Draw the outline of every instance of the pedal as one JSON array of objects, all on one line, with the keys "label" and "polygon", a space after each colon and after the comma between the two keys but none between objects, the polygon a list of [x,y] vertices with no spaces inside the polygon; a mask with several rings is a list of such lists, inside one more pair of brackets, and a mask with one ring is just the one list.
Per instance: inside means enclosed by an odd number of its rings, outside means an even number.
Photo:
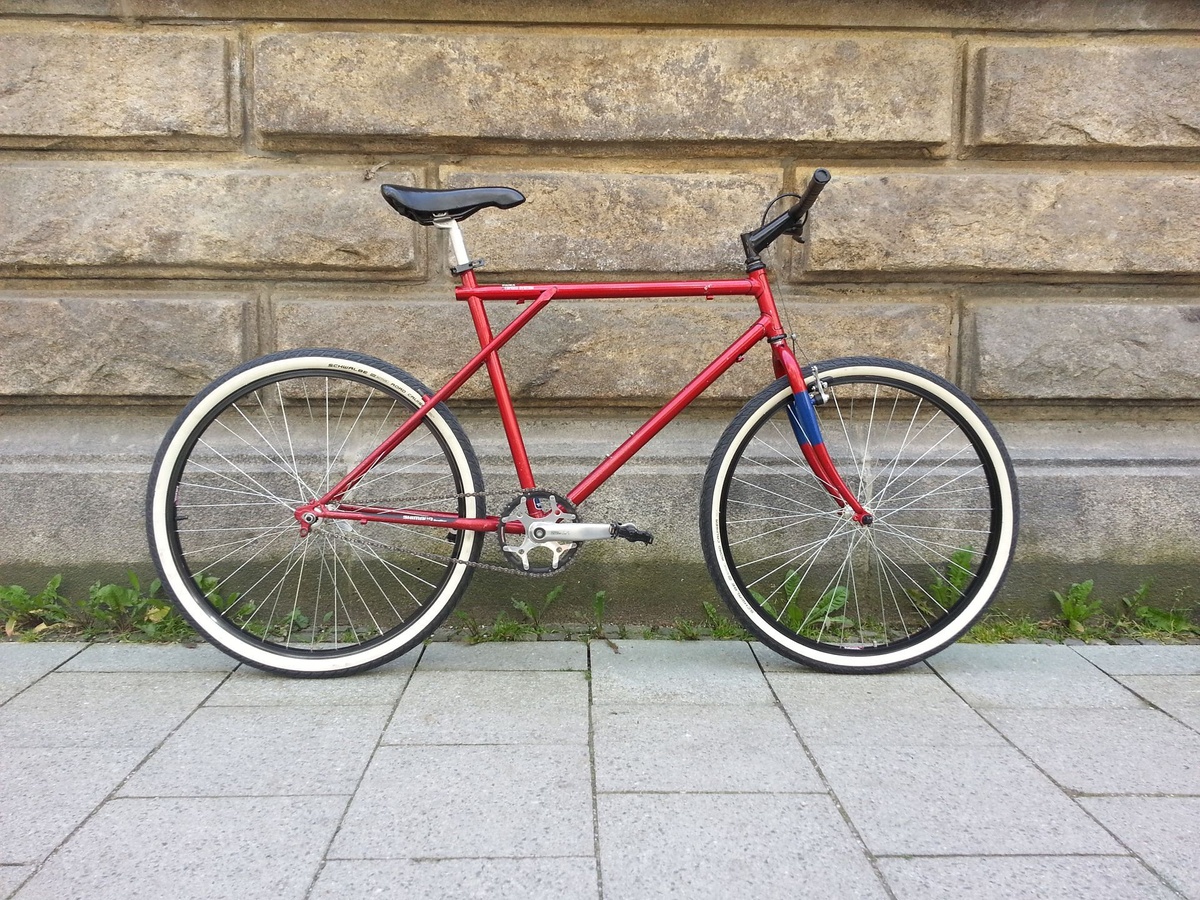
[{"label": "pedal", "polygon": [[624,524],[612,523],[612,536],[622,538],[630,542],[643,543],[648,545],[652,544],[654,539],[651,533],[640,529],[634,525],[628,523]]}]

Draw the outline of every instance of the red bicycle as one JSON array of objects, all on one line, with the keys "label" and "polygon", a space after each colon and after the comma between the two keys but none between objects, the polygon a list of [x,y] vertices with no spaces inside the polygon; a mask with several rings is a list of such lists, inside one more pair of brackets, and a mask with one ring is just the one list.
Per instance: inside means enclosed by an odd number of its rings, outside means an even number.
[{"label": "red bicycle", "polygon": [[[699,281],[478,285],[459,223],[482,209],[516,207],[525,197],[510,187],[428,190],[384,185],[383,196],[402,216],[448,231],[457,299],[467,303],[480,351],[438,391],[385,361],[339,349],[307,349],[273,353],[239,366],[204,389],[179,415],[158,451],[148,487],[147,538],[162,580],[180,610],[209,641],[235,657],[265,670],[300,676],[341,676],[389,661],[429,637],[466,590],[488,536],[499,541],[501,562],[518,573],[545,574],[564,568],[587,541],[613,539],[650,543],[652,535],[632,524],[586,521],[579,508],[597,488],[757,342],[769,343],[776,379],[744,405],[716,445],[703,482],[699,537],[715,585],[737,619],[771,648],[803,664],[833,672],[878,672],[909,665],[951,644],[978,618],[1000,587],[1014,552],[1018,519],[1017,492],[1010,459],[996,430],[975,403],[947,380],[905,363],[867,356],[800,366],[773,299],[761,253],[784,234],[800,238],[810,208],[831,176],[818,168],[803,192],[786,212],[741,237],[747,258],[745,278]],[[498,353],[530,320],[556,299],[752,296],[759,313],[744,333],[577,485],[564,493],[545,488],[535,479]],[[479,368],[487,369],[521,490],[489,514],[480,467],[466,434],[445,403]],[[494,334],[485,309],[493,301],[527,304],[510,324]]]}]

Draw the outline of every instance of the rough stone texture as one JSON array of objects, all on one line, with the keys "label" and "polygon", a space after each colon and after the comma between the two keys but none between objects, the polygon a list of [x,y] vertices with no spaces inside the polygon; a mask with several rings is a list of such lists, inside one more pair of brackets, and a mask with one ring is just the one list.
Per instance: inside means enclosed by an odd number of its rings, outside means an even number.
[{"label": "rough stone texture", "polygon": [[[539,314],[501,353],[509,388],[519,398],[636,402],[667,401],[754,322],[758,311],[751,299],[740,302],[669,301],[562,301]],[[339,342],[395,363],[437,389],[479,350],[465,304],[444,300],[421,301],[307,300],[288,295],[274,301],[279,349],[330,345]],[[937,302],[836,304],[790,302],[787,306],[806,353],[814,360],[865,352],[911,360],[942,373],[947,372],[951,310]],[[706,398],[742,402],[775,379],[765,345],[755,349],[704,394]],[[492,396],[485,374],[465,384],[458,397],[485,398]],[[496,332],[522,307],[497,303],[488,308]]]},{"label": "rough stone texture", "polygon": [[[903,28],[918,26],[944,28],[997,28],[1007,30],[1182,30],[1200,28],[1200,11],[1191,0],[1141,0],[1137,3],[1097,2],[1093,0],[1017,0],[1003,4],[982,4],[968,0],[912,3],[905,0],[861,0],[832,4],[818,0],[702,0],[619,0],[599,7],[570,0],[549,0],[535,4],[507,0],[499,3],[476,0],[450,0],[433,6],[423,0],[348,0],[332,7],[322,0],[126,0],[121,6],[127,16],[172,18],[323,19],[471,22],[490,24],[499,21],[563,23],[669,24]],[[5,0],[18,11],[41,12],[31,0]],[[103,8],[99,0],[92,0],[80,6]],[[51,7],[68,5],[58,0]]]},{"label": "rough stone texture", "polygon": [[1193,304],[1013,303],[968,303],[964,320],[965,384],[974,396],[984,398],[1093,399],[1200,399],[1200,301]]},{"label": "rough stone texture", "polygon": [[[255,43],[255,125],[273,144],[311,136],[460,139],[465,138],[562,142],[755,142],[940,145],[948,141],[956,49],[946,38],[899,41],[860,37],[812,38],[756,35],[752,38],[685,34],[570,34],[513,31],[489,34],[365,33],[271,34]],[[393,150],[394,139],[379,145]]]},{"label": "rough stone texture", "polygon": [[[765,257],[808,359],[867,352],[928,366],[976,393],[1012,448],[1023,500],[1021,545],[1003,599],[1035,605],[1072,580],[1112,578],[1111,600],[1152,576],[1163,597],[1195,583],[1200,417],[1194,285],[1200,283],[1200,122],[1197,115],[1200,7],[1194,0],[972,2],[968,0],[682,0],[546,1],[295,0],[0,0],[0,409],[0,496],[21,498],[0,510],[0,567],[7,583],[69,571],[85,586],[145,559],[141,499],[150,459],[184,396],[240,358],[287,346],[322,344],[372,351],[437,384],[470,352],[468,317],[450,298],[445,236],[397,217],[378,196],[381,181],[442,188],[510,182],[530,199],[515,210],[485,210],[466,223],[467,246],[490,282],[732,277],[742,266],[738,233],[756,226],[765,204],[825,163],[835,177],[814,210],[807,246],[784,240]],[[645,418],[632,410],[665,399],[745,327],[754,310],[724,299],[556,303],[505,355],[541,482],[572,485]],[[773,375],[760,347],[648,447],[588,502],[589,515],[637,520],[658,535],[653,551],[598,544],[567,578],[585,616],[595,589],[636,594],[651,582],[681,605],[713,597],[694,537],[700,479],[715,439],[738,405]],[[490,419],[477,444],[489,485],[507,500],[516,486],[499,429]],[[458,414],[471,418],[486,388],[481,378],[465,387]],[[497,577],[475,596],[507,607],[509,586]]]},{"label": "rough stone texture", "polygon": [[247,317],[253,314],[246,298],[219,296],[176,297],[60,294],[56,296],[0,293],[0,396],[129,395],[162,395],[189,396],[243,360]]},{"label": "rough stone texture", "polygon": [[983,46],[974,51],[969,90],[969,143],[983,149],[1019,145],[1044,148],[1083,148],[1093,153],[1115,148],[1200,148],[1200,46],[1130,44],[1095,40],[1086,46]]},{"label": "rough stone texture", "polygon": [[[336,168],[239,167],[218,169],[164,166],[152,162],[140,164],[12,164],[0,168],[0,195],[8,201],[0,207],[0,269],[15,267],[18,271],[75,267],[120,271],[121,275],[150,274],[157,270],[243,270],[256,274],[295,269],[342,273],[358,270],[383,270],[412,275],[419,257],[414,225],[398,217],[380,198],[376,184],[363,182],[363,169],[346,164]],[[391,171],[388,178],[399,183],[414,184],[411,172]]]},{"label": "rough stone texture", "polygon": [[463,229],[470,254],[488,260],[486,272],[665,272],[736,272],[745,265],[738,234],[757,225],[762,208],[784,187],[779,176],[756,165],[734,174],[699,172],[663,174],[630,172],[489,170],[475,167],[447,168],[442,177],[447,188],[501,183],[518,189],[528,198],[523,205],[499,213],[489,210],[469,220]]},{"label": "rough stone texture", "polygon": [[231,54],[229,35],[218,33],[164,33],[60,32],[0,32],[0,145],[42,147],[86,144],[97,139],[126,139],[127,145],[162,146],[168,137],[175,146],[186,140],[231,138],[240,134],[240,111],[231,101],[227,80],[236,77],[236,54]]},{"label": "rough stone texture", "polygon": [[1074,273],[1117,276],[1200,272],[1200,244],[1194,238],[1200,227],[1200,177],[1192,175],[908,174],[868,175],[834,169],[833,177],[812,217],[810,267],[813,272],[961,272],[993,276],[999,273]]}]

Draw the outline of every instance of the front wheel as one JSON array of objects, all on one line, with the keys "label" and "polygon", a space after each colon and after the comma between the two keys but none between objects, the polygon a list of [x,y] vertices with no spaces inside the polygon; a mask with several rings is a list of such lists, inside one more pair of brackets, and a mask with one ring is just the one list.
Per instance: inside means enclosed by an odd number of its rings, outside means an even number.
[{"label": "front wheel", "polygon": [[[210,385],[183,410],[164,440],[152,470],[147,499],[147,529],[150,548],[162,580],[179,609],[208,640],[236,658],[268,671],[299,676],[340,676],[383,663],[419,643],[442,622],[468,584],[483,541],[480,533],[352,519],[319,519],[305,535],[295,516],[297,508],[324,495],[422,405],[431,392],[411,375],[376,359],[343,351],[322,349],[281,352],[246,363]],[[471,446],[452,414],[440,403],[393,452],[376,463],[341,500],[358,508],[415,508],[467,518],[483,517],[482,476]]]},{"label": "front wheel", "polygon": [[829,400],[816,407],[824,440],[840,475],[874,520],[862,525],[819,482],[802,455],[787,413],[793,396],[787,379],[781,379],[748,402],[724,433],[709,463],[702,490],[701,539],[708,568],[724,600],[746,627],[777,652],[816,669],[841,672],[881,672],[912,664],[948,646],[977,620],[1000,587],[1015,549],[1018,515],[1017,490],[1010,460],[999,436],[977,405],[951,383],[918,367],[889,360],[861,356],[817,364]]}]

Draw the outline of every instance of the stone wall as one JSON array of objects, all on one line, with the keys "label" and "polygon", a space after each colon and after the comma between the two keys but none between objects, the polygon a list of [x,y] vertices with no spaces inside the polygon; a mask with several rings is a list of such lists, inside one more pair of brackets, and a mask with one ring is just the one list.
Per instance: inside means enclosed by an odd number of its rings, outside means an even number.
[{"label": "stone wall", "polygon": [[[146,564],[140,505],[151,454],[183,400],[236,362],[279,348],[329,344],[372,352],[437,383],[471,354],[440,237],[398,217],[379,199],[378,185],[514,185],[530,198],[521,208],[472,217],[465,232],[486,279],[728,274],[739,266],[738,233],[756,224],[765,203],[825,164],[835,176],[812,217],[810,243],[771,251],[778,294],[809,358],[861,352],[905,358],[951,377],[984,403],[1010,441],[1023,493],[1023,539],[1008,602],[1039,601],[1072,579],[1096,576],[1111,597],[1153,572],[1165,591],[1192,585],[1200,547],[1200,239],[1200,5],[1184,0],[983,3],[625,0],[610,3],[216,0],[0,0],[0,581]],[[548,487],[567,487],[745,327],[746,308],[730,301],[610,302],[551,306],[506,364],[529,425],[535,468]],[[636,521],[660,535],[654,549],[590,547],[570,583],[684,606],[709,597],[694,536],[699,475],[725,420],[771,374],[762,353],[751,356],[584,509]],[[499,493],[513,488],[495,425],[478,410],[487,384],[471,382],[458,405]],[[512,597],[509,582],[488,582],[475,596]]]}]

